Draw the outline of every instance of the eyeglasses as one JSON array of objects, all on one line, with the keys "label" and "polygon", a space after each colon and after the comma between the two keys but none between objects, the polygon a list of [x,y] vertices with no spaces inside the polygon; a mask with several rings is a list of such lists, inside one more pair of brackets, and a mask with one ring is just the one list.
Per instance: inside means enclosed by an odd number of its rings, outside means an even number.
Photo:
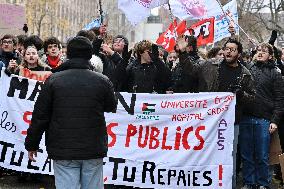
[{"label": "eyeglasses", "polygon": [[4,40],[3,39],[2,44],[13,44],[13,41],[11,40]]},{"label": "eyeglasses", "polygon": [[236,52],[238,50],[235,48],[225,47],[224,51],[225,49],[225,51]]},{"label": "eyeglasses", "polygon": [[124,39],[120,38],[116,38],[118,39],[114,39],[113,43],[117,43],[124,42]]}]

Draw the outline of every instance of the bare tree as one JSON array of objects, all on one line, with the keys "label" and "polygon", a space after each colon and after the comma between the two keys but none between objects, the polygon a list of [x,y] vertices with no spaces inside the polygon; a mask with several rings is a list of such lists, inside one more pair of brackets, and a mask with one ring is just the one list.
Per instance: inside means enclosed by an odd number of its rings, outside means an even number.
[{"label": "bare tree", "polygon": [[284,4],[283,0],[238,0],[239,22],[240,24],[249,35],[254,38],[261,42],[265,41],[270,34],[272,30],[277,29],[280,33],[284,33],[284,10],[283,8]]},{"label": "bare tree", "polygon": [[34,30],[33,33],[38,35],[41,37],[43,32],[43,28],[49,26],[52,19],[50,18],[54,16],[56,4],[58,3],[57,0],[28,0],[30,1],[26,1],[26,12],[28,25],[32,26],[33,30]]}]

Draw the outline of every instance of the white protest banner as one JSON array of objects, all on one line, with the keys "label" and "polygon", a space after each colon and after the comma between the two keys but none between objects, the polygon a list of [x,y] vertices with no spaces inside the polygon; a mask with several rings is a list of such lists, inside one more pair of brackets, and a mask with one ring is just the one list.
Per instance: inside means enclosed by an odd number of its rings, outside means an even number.
[{"label": "white protest banner", "polygon": [[37,158],[37,162],[33,162],[29,161],[27,153],[24,147],[24,142],[31,119],[34,103],[40,90],[42,83],[22,77],[12,75],[12,77],[9,77],[2,71],[0,82],[0,127],[0,149],[1,155],[0,162],[0,166],[6,168],[18,171],[22,171],[36,173],[53,174],[52,161],[47,158],[47,153],[45,149],[44,136],[40,144],[40,149]]},{"label": "white protest banner", "polygon": [[217,1],[215,0],[169,0],[170,5],[173,13],[176,16],[180,19],[183,20],[187,19],[192,20],[206,18],[208,18],[216,15],[222,11]]},{"label": "white protest banner", "polygon": [[[203,189],[222,188],[226,189],[232,187],[233,163],[232,152],[233,148],[235,99],[233,93],[216,93],[160,94],[141,94],[115,93],[118,100],[118,107],[116,113],[105,113],[109,140],[109,148],[108,157],[104,159],[104,181],[108,184],[125,185],[148,188],[196,188]],[[9,77],[2,72],[0,83],[0,95],[1,99],[0,112],[1,119],[0,128],[0,151],[1,155],[0,166],[14,170],[37,173],[53,174],[52,163],[48,158],[42,138],[40,147],[41,151],[38,153],[37,162],[29,161],[24,146],[25,131],[29,125],[34,102],[40,89],[42,83],[16,76]]]},{"label": "white protest banner", "polygon": [[150,11],[151,9],[159,6],[164,4],[168,2],[168,0],[118,0],[118,8],[123,11],[127,18],[133,26],[134,25],[135,25],[142,21],[150,15]]},{"label": "white protest banner", "polygon": [[236,25],[238,22],[237,2],[237,1],[236,0],[232,0],[232,1],[228,3],[224,6],[223,7],[224,10],[227,15],[226,17],[223,12],[221,12],[217,15],[215,17],[215,27],[214,42],[217,42],[221,40],[226,37],[230,37],[231,35],[229,31],[228,32],[229,25],[228,21],[230,23],[233,18],[233,23],[236,23],[234,26],[236,30],[236,33],[238,36],[239,32],[239,27]]}]

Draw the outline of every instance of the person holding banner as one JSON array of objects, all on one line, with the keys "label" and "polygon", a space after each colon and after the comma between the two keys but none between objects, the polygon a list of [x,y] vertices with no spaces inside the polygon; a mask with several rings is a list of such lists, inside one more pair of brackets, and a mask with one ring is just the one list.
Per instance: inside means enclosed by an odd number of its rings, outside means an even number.
[{"label": "person holding banner", "polygon": [[22,72],[25,70],[23,69],[27,69],[31,71],[50,71],[51,69],[49,66],[41,61],[38,55],[38,52],[35,46],[29,46],[25,51],[24,49],[23,58],[23,59],[20,65],[18,67],[17,63],[11,61],[5,71],[6,74],[11,75],[9,74],[22,75],[23,77]]},{"label": "person holding banner", "polygon": [[106,157],[108,148],[108,138],[105,119],[104,112],[113,112],[116,108],[116,101],[112,84],[109,79],[101,74],[90,70],[90,60],[92,56],[92,43],[86,37],[77,36],[70,40],[67,45],[67,61],[60,66],[64,67],[58,72],[52,74],[45,82],[35,104],[30,127],[28,129],[25,141],[25,147],[28,152],[30,160],[35,161],[41,138],[44,132],[46,133],[46,145],[49,158],[53,159],[55,182],[56,188],[90,189],[89,188],[103,189],[103,158]]},{"label": "person holding banner", "polygon": [[[10,62],[12,63],[16,63],[14,64],[19,65],[21,61],[20,56],[15,50],[17,45],[17,39],[15,36],[8,34],[7,34],[3,36],[1,40],[0,58],[0,70],[2,70],[2,67],[6,67],[7,68]],[[0,75],[1,77],[1,73]]]},{"label": "person holding banner", "polygon": [[238,60],[242,53],[243,48],[241,43],[235,39],[230,38],[224,45],[224,59],[215,59],[217,60],[210,59],[202,64],[197,64],[192,61],[189,54],[186,51],[186,49],[189,44],[187,39],[183,36],[179,38],[177,43],[180,49],[179,56],[180,63],[184,65],[184,69],[191,75],[198,80],[198,88],[194,90],[201,92],[234,92],[237,100],[236,109],[235,119],[233,153],[234,166],[233,179],[233,189],[237,188],[236,187],[236,159],[237,149],[239,130],[239,124],[242,114],[243,109],[247,103],[253,101],[255,94],[255,90],[252,76],[248,69],[244,66],[239,63]]},{"label": "person holding banner", "polygon": [[249,65],[249,69],[253,76],[254,76],[256,88],[256,97],[254,101],[249,102],[244,112],[245,114],[240,124],[240,146],[243,165],[243,175],[244,189],[251,188],[257,186],[261,189],[269,188],[271,180],[269,165],[269,160],[270,138],[271,134],[276,131],[284,115],[284,82],[280,72],[276,68],[275,64],[273,46],[267,43],[263,43],[257,47],[257,51],[255,57],[255,61]]}]

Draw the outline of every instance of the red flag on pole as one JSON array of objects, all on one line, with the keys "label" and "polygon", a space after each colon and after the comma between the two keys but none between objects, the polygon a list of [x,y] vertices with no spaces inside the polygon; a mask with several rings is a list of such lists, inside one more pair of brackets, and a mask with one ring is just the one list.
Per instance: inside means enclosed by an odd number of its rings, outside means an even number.
[{"label": "red flag on pole", "polygon": [[214,18],[208,18],[210,19],[205,19],[198,22],[194,24],[189,28],[188,27],[188,31],[185,32],[185,35],[194,35],[197,39],[197,46],[205,45],[209,43],[213,43],[214,41]]},{"label": "red flag on pole", "polygon": [[173,51],[176,44],[176,40],[177,36],[179,36],[183,34],[186,30],[186,21],[181,22],[177,27],[177,22],[175,19],[174,22],[170,24],[170,25],[166,32],[165,32],[161,35],[160,36],[156,41],[157,44],[162,46],[167,52],[169,52]]}]

